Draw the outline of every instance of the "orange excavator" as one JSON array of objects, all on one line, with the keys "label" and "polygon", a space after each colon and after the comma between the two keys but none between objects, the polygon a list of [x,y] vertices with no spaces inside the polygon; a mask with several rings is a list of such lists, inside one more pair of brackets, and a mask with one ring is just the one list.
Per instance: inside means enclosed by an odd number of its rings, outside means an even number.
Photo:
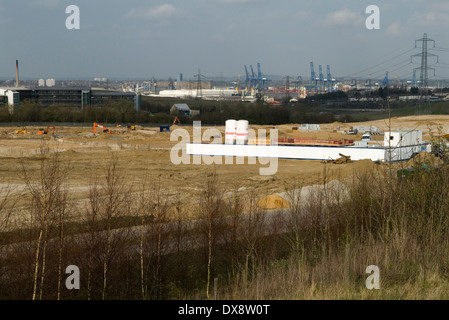
[{"label": "orange excavator", "polygon": [[56,133],[55,132],[55,126],[47,126],[47,128],[45,129],[42,128],[38,130],[38,134],[48,134],[50,128],[52,128],[52,134]]},{"label": "orange excavator", "polygon": [[177,124],[176,123],[176,122],[180,124],[181,124],[181,123],[178,117],[177,116],[174,118],[173,125]]},{"label": "orange excavator", "polygon": [[100,124],[94,122],[93,127],[93,133],[96,133],[96,128],[98,127],[103,129],[102,131],[106,133],[111,133],[111,131],[104,126]]}]

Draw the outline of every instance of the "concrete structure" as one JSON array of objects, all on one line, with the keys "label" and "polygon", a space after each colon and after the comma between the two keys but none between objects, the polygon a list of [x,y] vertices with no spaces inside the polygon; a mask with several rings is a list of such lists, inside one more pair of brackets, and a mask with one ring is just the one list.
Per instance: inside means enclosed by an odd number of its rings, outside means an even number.
[{"label": "concrete structure", "polygon": [[188,155],[217,156],[233,157],[276,158],[314,160],[335,160],[341,157],[341,155],[350,156],[353,161],[368,159],[381,162],[390,161],[401,161],[410,159],[415,154],[428,149],[425,145],[407,146],[394,148],[376,147],[321,147],[297,146],[257,145],[244,145],[208,144],[186,143],[186,151]]},{"label": "concrete structure", "polygon": [[407,131],[400,131],[388,132],[388,131],[384,133],[384,147],[400,147],[414,145],[418,145],[422,144],[422,131],[416,130],[411,130]]},{"label": "concrete structure", "polygon": [[[408,160],[416,154],[423,151],[428,151],[427,144],[423,144],[422,137],[422,131],[416,130],[390,132],[386,132],[383,144],[370,145],[367,140],[354,145],[339,146],[325,145],[278,145],[278,141],[271,141],[271,145],[257,144],[246,144],[247,140],[243,140],[244,135],[248,130],[248,121],[244,120],[228,120],[226,123],[226,134],[231,133],[235,121],[236,133],[236,144],[229,143],[227,136],[224,140],[228,143],[223,144],[211,143],[213,144],[190,143],[186,144],[186,151],[188,155],[236,157],[301,159],[308,160],[335,160],[339,158],[343,155],[348,156],[354,161],[368,159],[381,162],[390,161],[399,161]],[[239,142],[239,133],[241,133],[241,137]]]},{"label": "concrete structure", "polygon": [[17,107],[19,104],[19,92],[14,88],[0,88],[0,96],[1,96],[5,97],[3,99],[8,105]]}]

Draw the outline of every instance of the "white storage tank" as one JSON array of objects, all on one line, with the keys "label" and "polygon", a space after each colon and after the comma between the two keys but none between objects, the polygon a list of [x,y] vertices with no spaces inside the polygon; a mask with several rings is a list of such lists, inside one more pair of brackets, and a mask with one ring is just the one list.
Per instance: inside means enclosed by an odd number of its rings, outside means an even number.
[{"label": "white storage tank", "polygon": [[236,136],[237,122],[236,120],[230,119],[225,122],[225,128],[226,126],[225,133],[225,144],[235,144],[236,140]]},{"label": "white storage tank", "polygon": [[236,144],[240,145],[244,145],[248,143],[248,134],[249,122],[246,120],[239,120],[237,121],[236,140]]}]

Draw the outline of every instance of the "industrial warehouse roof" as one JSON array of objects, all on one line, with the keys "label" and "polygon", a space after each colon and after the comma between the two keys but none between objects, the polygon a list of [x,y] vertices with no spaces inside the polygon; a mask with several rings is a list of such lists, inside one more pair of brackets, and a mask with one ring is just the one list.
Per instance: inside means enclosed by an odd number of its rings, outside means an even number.
[{"label": "industrial warehouse roof", "polygon": [[118,93],[123,94],[135,94],[134,92],[130,92],[116,91],[106,90],[96,89],[88,87],[76,87],[78,86],[70,87],[59,87],[53,86],[55,87],[0,87],[2,89],[6,90],[21,91],[25,90],[27,91],[31,90],[40,91],[55,91],[72,90],[76,90],[91,91],[92,93],[109,94],[114,94]]},{"label": "industrial warehouse roof", "polygon": [[174,106],[177,110],[182,111],[190,111],[190,109],[188,105],[186,104],[174,104]]},{"label": "industrial warehouse roof", "polygon": [[2,89],[6,89],[16,91],[28,91],[32,90],[37,91],[53,91],[72,90],[83,90],[87,91],[91,89],[87,87],[2,87]]},{"label": "industrial warehouse roof", "polygon": [[133,96],[137,94],[133,92],[112,91],[102,90],[95,90],[88,87],[17,87],[0,87],[1,90],[9,90],[19,92],[28,92],[32,91],[37,92],[53,92],[64,93],[70,91],[74,92],[75,91],[79,91],[90,92],[94,96]]},{"label": "industrial warehouse roof", "polygon": [[132,95],[136,95],[136,93],[132,92],[113,91],[91,91],[92,95],[96,95],[111,96],[117,96]]}]

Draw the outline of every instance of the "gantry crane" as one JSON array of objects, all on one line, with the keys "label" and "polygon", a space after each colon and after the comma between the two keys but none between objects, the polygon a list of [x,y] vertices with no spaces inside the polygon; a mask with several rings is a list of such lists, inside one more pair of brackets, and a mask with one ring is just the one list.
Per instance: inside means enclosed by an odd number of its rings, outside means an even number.
[{"label": "gantry crane", "polygon": [[313,62],[310,62],[311,72],[311,80],[313,84],[314,82],[314,86],[315,90],[313,91],[317,92],[318,83],[319,79],[315,71],[314,70],[314,66]]}]

